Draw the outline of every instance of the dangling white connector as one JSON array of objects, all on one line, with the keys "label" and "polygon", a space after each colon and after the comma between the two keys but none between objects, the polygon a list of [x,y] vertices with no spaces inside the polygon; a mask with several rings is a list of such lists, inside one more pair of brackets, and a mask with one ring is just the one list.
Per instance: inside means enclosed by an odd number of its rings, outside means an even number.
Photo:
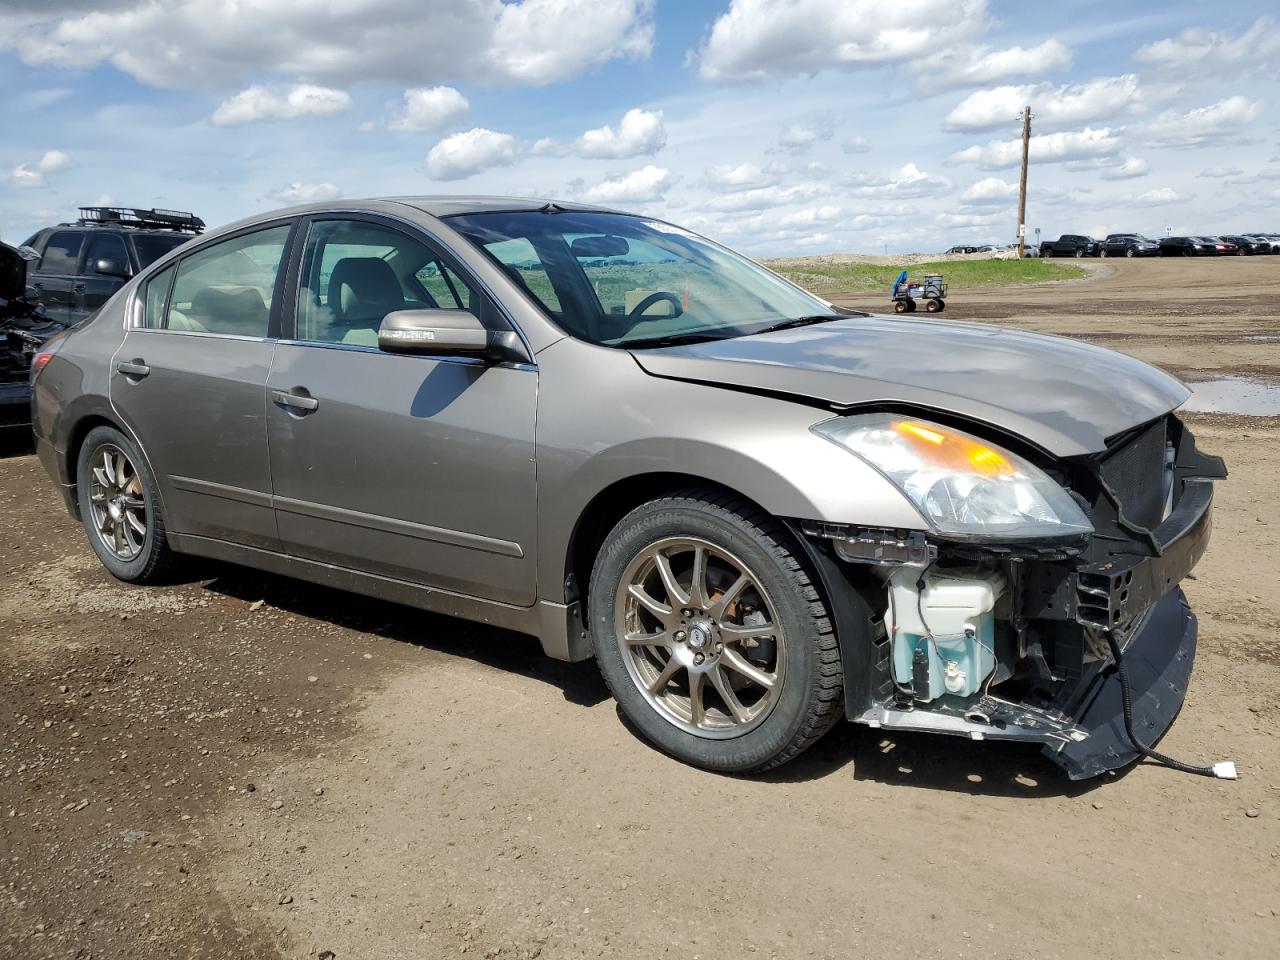
[{"label": "dangling white connector", "polygon": [[1212,768],[1213,774],[1216,778],[1230,780],[1237,780],[1237,770],[1233,761],[1228,760],[1214,763]]}]

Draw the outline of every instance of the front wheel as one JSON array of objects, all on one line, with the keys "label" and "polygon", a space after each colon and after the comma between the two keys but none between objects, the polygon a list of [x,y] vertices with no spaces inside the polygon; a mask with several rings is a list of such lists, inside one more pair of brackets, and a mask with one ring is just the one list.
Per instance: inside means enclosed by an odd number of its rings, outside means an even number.
[{"label": "front wheel", "polygon": [[1131,247],[1126,249],[1126,254],[1125,252],[1126,257],[1131,258],[1135,257],[1135,249]]},{"label": "front wheel", "polygon": [[80,449],[77,464],[77,493],[82,521],[92,549],[106,568],[117,578],[131,583],[146,584],[162,581],[174,563],[174,556],[167,543],[154,478],[145,460],[132,440],[114,427],[100,426],[90,431]]},{"label": "front wheel", "polygon": [[643,504],[624,517],[610,534],[595,563],[588,597],[594,649],[601,673],[624,714],[643,735],[663,751],[687,763],[719,772],[746,772],[778,766],[796,756],[822,736],[841,715],[842,673],[837,645],[828,611],[786,528],[779,521],[729,496],[695,490]]}]

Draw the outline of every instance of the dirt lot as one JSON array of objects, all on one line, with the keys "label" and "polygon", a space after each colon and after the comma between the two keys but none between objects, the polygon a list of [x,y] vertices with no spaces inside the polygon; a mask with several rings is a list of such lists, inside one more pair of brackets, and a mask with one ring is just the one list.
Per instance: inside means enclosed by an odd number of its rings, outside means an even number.
[{"label": "dirt lot", "polygon": [[[197,580],[146,591],[119,585],[102,572],[32,456],[13,450],[0,463],[0,905],[0,958],[335,957],[339,960],[474,957],[1188,957],[1274,958],[1280,950],[1280,510],[1276,509],[1280,419],[1215,415],[1190,418],[1205,447],[1226,456],[1233,474],[1219,489],[1214,546],[1188,589],[1201,618],[1201,652],[1185,711],[1164,743],[1169,753],[1192,759],[1235,758],[1239,782],[1208,781],[1145,765],[1103,780],[1073,785],[1031,748],[877,732],[845,724],[798,762],[765,778],[735,779],[690,770],[650,750],[620,722],[592,665],[547,662],[531,640],[250,572],[203,566]],[[1079,336],[1155,361],[1191,378],[1228,373],[1280,376],[1280,257],[1221,261],[1105,262],[1084,282],[953,295],[945,314]]]}]

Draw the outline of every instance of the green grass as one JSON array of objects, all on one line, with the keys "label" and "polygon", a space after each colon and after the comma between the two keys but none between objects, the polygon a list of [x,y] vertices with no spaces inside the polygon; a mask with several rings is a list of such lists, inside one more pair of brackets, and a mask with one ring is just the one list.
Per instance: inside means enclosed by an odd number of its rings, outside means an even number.
[{"label": "green grass", "polygon": [[[1033,259],[1011,260],[988,260],[932,262],[906,266],[912,278],[922,277],[926,274],[941,274],[951,290],[978,287],[1015,285],[1082,278],[1088,272],[1078,266]],[[846,263],[773,267],[796,284],[819,293],[851,291],[888,291],[904,265],[889,265]]]}]

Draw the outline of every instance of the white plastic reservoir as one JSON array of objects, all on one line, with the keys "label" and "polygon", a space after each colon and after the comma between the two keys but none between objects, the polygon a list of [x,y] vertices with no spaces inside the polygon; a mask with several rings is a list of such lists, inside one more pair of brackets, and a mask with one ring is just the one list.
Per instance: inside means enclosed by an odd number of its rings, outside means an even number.
[{"label": "white plastic reservoir", "polygon": [[940,570],[925,573],[923,590],[917,590],[920,568],[903,566],[895,570],[889,577],[890,605],[886,621],[890,626],[895,680],[909,688],[913,685],[915,650],[923,648],[928,666],[928,691],[915,690],[915,699],[931,701],[946,694],[963,698],[976,694],[995,666],[993,608],[1007,587],[1002,573],[974,569]]}]

